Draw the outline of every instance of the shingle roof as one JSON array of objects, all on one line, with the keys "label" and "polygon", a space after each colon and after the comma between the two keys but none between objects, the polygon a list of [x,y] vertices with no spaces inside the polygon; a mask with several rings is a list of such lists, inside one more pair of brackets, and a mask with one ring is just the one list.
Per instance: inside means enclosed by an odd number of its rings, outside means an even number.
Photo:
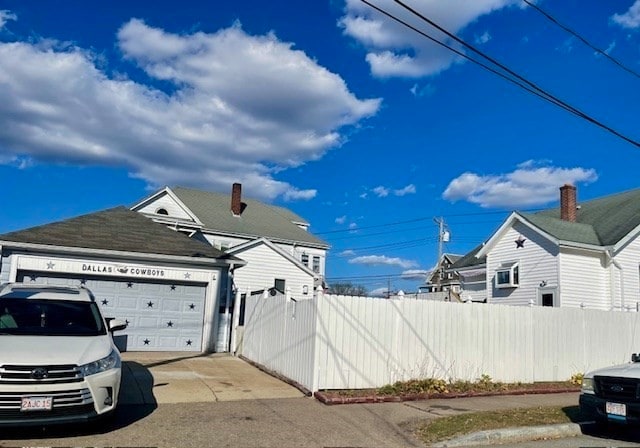
[{"label": "shingle roof", "polygon": [[584,202],[578,202],[577,218],[575,223],[561,220],[559,207],[531,214],[520,213],[524,218],[539,228],[560,240],[581,243],[604,246],[614,245],[640,225],[640,189],[636,189]]},{"label": "shingle roof", "polygon": [[458,270],[464,268],[469,268],[486,264],[486,256],[479,258],[476,257],[476,255],[484,245],[484,243],[479,245],[463,256],[461,257],[452,264],[449,269],[452,270]]},{"label": "shingle roof", "polygon": [[189,257],[202,257],[224,259],[236,259],[205,243],[192,239],[185,235],[167,228],[165,225],[156,223],[141,214],[122,206],[61,221],[0,235],[0,241],[93,249]]},{"label": "shingle roof", "polygon": [[263,203],[256,200],[243,198],[242,202],[246,204],[241,216],[233,216],[230,210],[230,195],[172,186],[171,191],[194,213],[207,229],[254,237],[264,237],[275,240],[306,243],[323,247],[329,247],[326,242],[297,226],[294,222],[307,224],[306,220],[285,208]]}]

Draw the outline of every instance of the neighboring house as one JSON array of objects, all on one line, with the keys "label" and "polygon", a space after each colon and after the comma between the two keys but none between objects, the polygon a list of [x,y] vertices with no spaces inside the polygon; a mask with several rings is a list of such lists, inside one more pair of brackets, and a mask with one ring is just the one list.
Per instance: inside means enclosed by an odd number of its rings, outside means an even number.
[{"label": "neighboring house", "polygon": [[217,248],[245,260],[247,265],[236,273],[234,280],[237,290],[244,293],[261,289],[273,289],[282,292],[288,291],[296,300],[314,297],[318,289],[324,286],[326,255],[329,245],[309,232],[309,222],[285,208],[267,204],[256,200],[242,198],[241,184],[235,183],[229,195],[179,187],[171,188],[167,187],[142,200],[131,208],[160,223],[164,224],[176,231],[183,232],[192,238],[204,241]]},{"label": "neighboring house", "polygon": [[465,255],[456,260],[449,268],[449,271],[456,273],[460,282],[460,289],[459,293],[461,301],[481,302],[486,303],[487,299],[486,266],[486,256],[481,257],[477,257],[478,252],[483,248],[483,243]]},{"label": "neighboring house", "polygon": [[458,293],[460,289],[460,281],[458,273],[455,271],[450,270],[451,266],[463,256],[459,255],[445,253],[431,272],[425,283],[425,285],[420,287],[420,292],[430,292],[428,293],[451,291],[455,293]]},{"label": "neighboring house", "polygon": [[[487,302],[496,304],[577,307],[607,310],[636,310],[640,301],[640,189],[578,203],[575,186],[566,185],[560,188],[560,207],[535,213],[513,212],[487,242],[464,257],[476,263],[476,269],[471,262],[463,266],[462,260],[451,268],[459,272],[476,270],[486,260],[484,265]],[[467,289],[463,280],[463,297]]]},{"label": "neighboring house", "polygon": [[36,227],[0,235],[0,282],[22,282],[36,285],[73,286],[84,285],[93,292],[104,316],[126,320],[128,328],[114,337],[120,350],[137,351],[187,351],[204,352],[228,350],[231,332],[223,317],[229,310],[231,295],[230,280],[235,269],[244,265],[243,261],[199,241],[191,239],[124,207],[118,207]]}]

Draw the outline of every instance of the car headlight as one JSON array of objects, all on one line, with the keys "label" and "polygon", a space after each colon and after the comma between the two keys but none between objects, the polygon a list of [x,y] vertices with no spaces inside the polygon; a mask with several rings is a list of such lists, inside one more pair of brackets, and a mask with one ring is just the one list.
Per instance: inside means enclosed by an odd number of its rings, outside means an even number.
[{"label": "car headlight", "polygon": [[582,379],[581,388],[581,392],[584,393],[589,393],[593,394],[594,392],[594,383],[593,378],[588,378],[586,377]]},{"label": "car headlight", "polygon": [[92,375],[115,368],[120,367],[121,363],[119,355],[114,349],[109,355],[103,358],[96,361],[79,366],[79,370],[82,376],[85,377]]}]

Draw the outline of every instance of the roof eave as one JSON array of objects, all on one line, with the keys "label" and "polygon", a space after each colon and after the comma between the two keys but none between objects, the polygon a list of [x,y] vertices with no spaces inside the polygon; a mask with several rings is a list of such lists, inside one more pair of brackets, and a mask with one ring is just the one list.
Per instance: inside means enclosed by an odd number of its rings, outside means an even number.
[{"label": "roof eave", "polygon": [[246,261],[233,256],[223,258],[205,257],[194,257],[170,255],[137,252],[84,248],[79,247],[63,246],[18,242],[6,240],[0,240],[0,247],[25,250],[30,251],[39,251],[60,254],[85,255],[89,254],[97,256],[119,258],[136,258],[144,260],[192,264],[221,266],[228,265],[237,267],[245,265]]}]

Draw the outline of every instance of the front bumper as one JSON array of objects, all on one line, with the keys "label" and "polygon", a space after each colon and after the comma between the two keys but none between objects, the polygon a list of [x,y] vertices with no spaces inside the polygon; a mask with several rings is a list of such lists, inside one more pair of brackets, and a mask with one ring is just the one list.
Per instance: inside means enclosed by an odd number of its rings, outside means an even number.
[{"label": "front bumper", "polygon": [[[640,403],[615,401],[598,397],[593,394],[588,394],[582,393],[579,397],[579,404],[582,415],[587,419],[596,421],[597,422],[610,422],[636,424],[640,423]],[[605,410],[607,401],[612,402],[622,403],[626,405],[626,417],[608,416]]]},{"label": "front bumper", "polygon": [[[38,384],[18,385],[0,384],[0,426],[6,427],[35,426],[87,422],[107,415],[113,412],[117,405],[121,379],[121,368],[116,368],[87,377],[78,382],[69,382],[54,384]],[[22,397],[53,397],[52,409],[46,410],[20,411]]]}]

